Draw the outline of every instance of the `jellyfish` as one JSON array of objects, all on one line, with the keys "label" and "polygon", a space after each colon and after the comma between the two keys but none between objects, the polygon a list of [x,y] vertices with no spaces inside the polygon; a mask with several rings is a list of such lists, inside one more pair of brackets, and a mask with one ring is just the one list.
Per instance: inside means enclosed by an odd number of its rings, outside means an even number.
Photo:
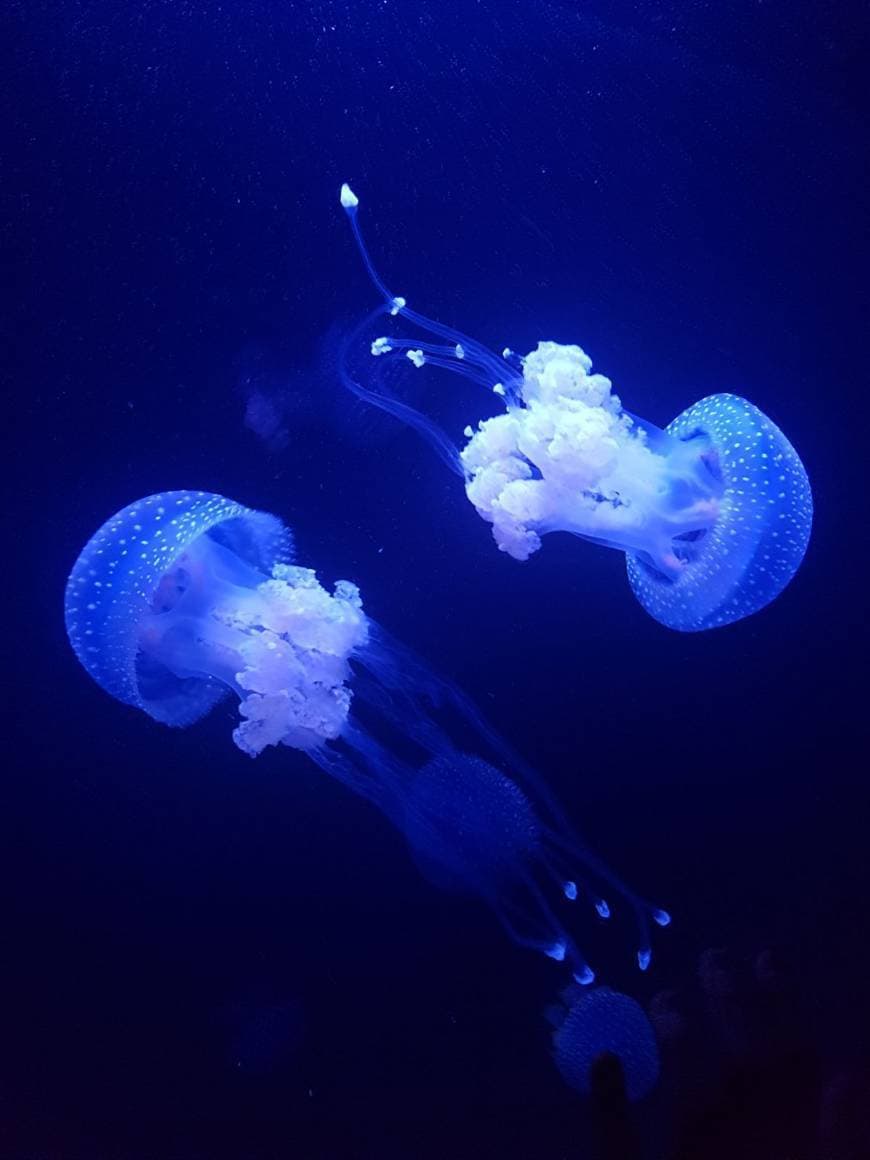
[{"label": "jellyfish", "polygon": [[590,1094],[595,1068],[604,1056],[612,1056],[618,1059],[624,1079],[626,1096],[632,1101],[640,1100],[654,1088],[659,1074],[659,1051],[652,1025],[638,1002],[629,996],[606,987],[583,990],[569,986],[562,995],[562,1002],[548,1012],[549,1021],[556,1026],[553,1035],[554,1058],[560,1073],[567,1084],[583,1094]]},{"label": "jellyfish", "polygon": [[[550,958],[560,961],[566,958],[574,965],[574,979],[584,986],[595,978],[587,964],[581,963],[575,943],[562,930],[549,898],[561,896],[574,902],[580,893],[576,880],[568,876],[577,838],[568,838],[565,824],[555,803],[550,801],[546,810],[536,809],[523,787],[510,775],[474,754],[454,752],[429,759],[412,778],[405,779],[397,824],[408,841],[414,859],[424,876],[443,889],[474,893],[487,901],[499,914],[502,924],[517,942],[539,946]],[[650,961],[648,919],[663,927],[671,921],[665,911],[631,899],[642,941],[637,954],[638,966],[645,971]],[[586,852],[585,864],[602,883],[622,889],[606,867]],[[599,895],[589,895],[599,920],[611,917],[609,903]]]},{"label": "jellyfish", "polygon": [[[522,562],[538,550],[545,533],[559,531],[626,553],[629,584],[645,611],[670,629],[691,632],[726,625],[755,613],[776,598],[793,577],[805,554],[811,529],[813,508],[809,478],[797,453],[781,430],[753,404],[734,394],[714,394],[694,403],[663,429],[624,409],[608,378],[592,370],[592,361],[579,345],[542,341],[523,358],[506,348],[500,356],[464,334],[420,314],[387,288],[371,260],[358,223],[358,198],[345,183],[340,197],[364,265],[383,302],[350,333],[343,346],[340,373],[343,384],[360,398],[394,415],[424,436],[450,470],[462,478],[468,499],[490,527],[499,550]],[[370,353],[382,366],[400,359],[418,369],[432,365],[464,376],[499,400],[502,412],[465,427],[462,450],[440,426],[393,394],[385,385],[364,386],[349,372],[348,354],[384,316],[399,317],[436,341],[382,334],[370,341]]]},{"label": "jellyfish", "polygon": [[245,997],[227,1004],[218,1011],[216,1023],[222,1034],[225,1060],[232,1070],[243,1075],[260,1078],[272,1075],[288,1065],[298,1053],[303,1042],[305,1027],[304,1005],[296,998],[249,998]]},{"label": "jellyfish", "polygon": [[113,515],[86,544],[72,570],[66,587],[65,618],[70,643],[88,674],[111,696],[170,726],[189,727],[229,695],[238,700],[239,722],[231,734],[237,747],[252,758],[274,745],[302,751],[321,769],[375,805],[404,835],[418,864],[438,885],[461,886],[491,905],[514,940],[569,965],[576,981],[586,984],[595,978],[573,935],[572,907],[581,898],[597,921],[611,917],[602,887],[635,918],[639,968],[650,965],[650,925],[668,925],[669,916],[628,889],[581,842],[545,783],[486,722],[466,696],[434,673],[365,614],[358,587],[342,579],[328,592],[313,569],[294,563],[292,535],[278,518],[213,493],[177,491],[148,496]]}]

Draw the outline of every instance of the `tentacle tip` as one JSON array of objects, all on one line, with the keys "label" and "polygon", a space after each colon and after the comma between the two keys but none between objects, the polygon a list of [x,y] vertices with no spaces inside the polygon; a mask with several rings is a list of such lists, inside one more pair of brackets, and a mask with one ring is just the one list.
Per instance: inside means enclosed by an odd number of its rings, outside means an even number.
[{"label": "tentacle tip", "polygon": [[424,365],[426,361],[423,350],[417,349],[415,350],[408,350],[405,352],[407,357],[415,367],[420,368]]},{"label": "tentacle tip", "polygon": [[390,301],[388,307],[389,313],[393,316],[397,315],[407,304],[406,298],[399,296],[395,296]]},{"label": "tentacle tip", "polygon": [[371,354],[376,357],[389,352],[393,349],[388,338],[384,335],[375,339],[371,345]]},{"label": "tentacle tip", "polygon": [[359,203],[359,199],[354,193],[348,183],[343,183],[340,192],[340,202],[345,211],[349,213],[355,211]]},{"label": "tentacle tip", "polygon": [[544,954],[555,961],[560,962],[564,960],[566,952],[566,944],[562,941],[557,941],[549,947],[544,949]]},{"label": "tentacle tip", "polygon": [[645,947],[639,950],[637,954],[637,960],[638,966],[641,971],[646,971],[650,964],[652,956],[651,948]]},{"label": "tentacle tip", "polygon": [[566,880],[563,884],[563,891],[566,898],[571,901],[575,901],[578,895],[578,891],[576,883],[570,880]]},{"label": "tentacle tip", "polygon": [[666,911],[662,909],[657,909],[653,911],[652,916],[654,922],[661,927],[665,927],[669,926],[672,920],[670,914]]},{"label": "tentacle tip", "polygon": [[595,972],[589,966],[584,964],[582,968],[573,973],[573,978],[575,982],[582,986],[589,986],[595,981]]},{"label": "tentacle tip", "polygon": [[603,919],[609,919],[611,915],[611,911],[608,903],[603,899],[599,899],[595,904],[596,913]]}]

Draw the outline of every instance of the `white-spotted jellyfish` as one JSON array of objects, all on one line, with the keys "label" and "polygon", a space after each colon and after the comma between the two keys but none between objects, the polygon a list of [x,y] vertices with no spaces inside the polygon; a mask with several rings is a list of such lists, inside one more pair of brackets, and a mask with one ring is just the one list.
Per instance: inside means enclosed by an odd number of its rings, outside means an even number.
[{"label": "white-spotted jellyfish", "polygon": [[619,1060],[627,1098],[632,1101],[642,1098],[654,1088],[659,1075],[659,1050],[653,1027],[639,1003],[629,996],[606,987],[582,990],[570,985],[547,1014],[554,1027],[553,1038],[554,1060],[565,1082],[579,1092],[588,1095],[593,1087],[595,1066],[607,1055]]},{"label": "white-spotted jellyfish", "polygon": [[65,620],[71,645],[88,674],[110,695],[168,725],[188,727],[230,694],[238,699],[240,719],[232,738],[251,757],[279,744],[304,752],[322,769],[376,805],[405,836],[417,863],[440,885],[461,885],[491,905],[513,938],[567,964],[579,983],[595,978],[572,934],[580,898],[595,922],[611,915],[603,890],[637,920],[637,964],[644,970],[650,962],[649,924],[667,925],[669,916],[625,888],[580,842],[543,780],[497,735],[460,691],[438,677],[365,615],[358,587],[346,580],[324,589],[313,570],[294,563],[291,535],[278,518],[210,492],[173,491],[142,498],[108,519],[82,550],[66,585]]},{"label": "white-spotted jellyfish", "polygon": [[[700,631],[737,621],[768,605],[789,583],[803,559],[811,530],[813,507],[808,476],[794,448],[776,425],[753,404],[734,394],[714,394],[694,403],[663,430],[625,410],[606,376],[592,372],[592,359],[578,346],[543,341],[523,358],[506,349],[500,356],[461,333],[411,309],[405,298],[391,294],[372,262],[359,228],[357,196],[344,184],[340,196],[366,269],[383,302],[345,340],[340,365],[342,382],[359,397],[391,413],[423,434],[449,468],[463,479],[468,498],[491,527],[498,548],[519,561],[539,550],[544,533],[562,531],[625,552],[630,585],[643,607],[662,624],[681,631]],[[465,427],[463,448],[432,420],[395,396],[385,385],[363,386],[348,368],[348,354],[371,333],[370,353],[381,364],[400,358],[419,368],[429,365],[454,371],[486,389],[504,404],[504,412]],[[400,318],[439,342],[376,333],[374,327],[383,316]]]}]

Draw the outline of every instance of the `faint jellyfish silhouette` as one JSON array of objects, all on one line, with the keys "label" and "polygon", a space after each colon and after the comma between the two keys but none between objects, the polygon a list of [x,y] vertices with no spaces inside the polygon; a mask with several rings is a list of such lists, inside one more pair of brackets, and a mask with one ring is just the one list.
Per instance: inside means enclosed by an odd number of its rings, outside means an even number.
[{"label": "faint jellyfish silhouette", "polygon": [[587,1096],[592,1089],[596,1064],[605,1056],[614,1056],[620,1063],[629,1100],[635,1101],[648,1094],[656,1084],[659,1072],[659,1052],[654,1031],[640,1004],[625,994],[603,987],[586,990],[570,987],[562,995],[562,1005],[551,1009],[548,1017],[555,1026],[553,1037],[555,1063],[567,1084]]},{"label": "faint jellyfish silhouette", "polygon": [[[535,809],[526,793],[516,781],[490,763],[470,754],[455,752],[429,760],[412,778],[406,780],[398,823],[424,876],[441,888],[471,892],[487,900],[516,942],[537,944],[553,959],[573,962],[576,982],[586,985],[594,978],[588,967],[580,965],[576,948],[554,912],[552,899],[576,900],[579,890],[577,882],[568,876],[577,861],[578,843],[553,807]],[[670,918],[664,911],[632,899],[642,937],[637,962],[644,971],[650,962],[648,920],[666,926]],[[611,885],[619,894],[625,891],[602,864],[587,851],[582,854],[588,872],[602,884]],[[610,918],[609,904],[600,896],[589,896],[600,919]]]},{"label": "faint jellyfish silhouette", "polygon": [[301,1048],[304,1032],[304,1010],[301,1001],[291,998],[246,997],[237,1000],[223,1007],[217,1014],[222,1033],[226,1062],[233,1072],[258,1078],[274,1074],[293,1062]]},{"label": "faint jellyfish silhouette", "polygon": [[[241,721],[232,734],[236,745],[251,757],[276,744],[304,751],[321,768],[376,805],[405,834],[418,863],[442,884],[459,882],[494,907],[514,940],[569,964],[577,982],[590,983],[594,977],[559,911],[582,896],[604,920],[611,908],[598,891],[605,885],[634,913],[638,932],[637,963],[645,970],[651,958],[649,924],[667,925],[670,917],[629,890],[582,845],[544,782],[488,725],[464,694],[433,674],[365,615],[357,586],[341,580],[327,593],[311,569],[292,564],[292,537],[278,518],[211,493],[180,491],[154,495],[133,503],[108,520],[81,552],[67,583],[65,615],[70,643],[89,674],[107,693],[164,723],[182,727],[192,724],[231,692],[238,698]],[[464,747],[473,742],[511,773],[467,753],[452,738],[459,735]]]},{"label": "faint jellyfish silhouette", "polygon": [[[341,381],[355,394],[420,431],[450,469],[463,478],[468,499],[491,526],[498,548],[520,561],[540,549],[543,534],[560,530],[626,552],[629,581],[638,600],[657,621],[680,631],[702,631],[741,619],[768,605],[789,583],[804,557],[811,529],[813,508],[808,476],[794,448],[773,422],[747,400],[731,394],[715,394],[694,403],[663,430],[625,410],[606,376],[592,372],[592,361],[579,346],[544,341],[523,358],[506,349],[500,357],[466,335],[411,310],[404,298],[390,293],[373,264],[359,228],[357,196],[344,184],[340,198],[368,273],[383,302],[346,338],[341,366]],[[504,403],[505,412],[466,427],[463,450],[435,423],[383,387],[364,387],[347,369],[350,352],[384,315],[398,317],[442,340],[440,344],[380,334],[370,342],[370,353],[381,363],[399,358],[418,368],[428,365],[451,370],[477,383]]]}]

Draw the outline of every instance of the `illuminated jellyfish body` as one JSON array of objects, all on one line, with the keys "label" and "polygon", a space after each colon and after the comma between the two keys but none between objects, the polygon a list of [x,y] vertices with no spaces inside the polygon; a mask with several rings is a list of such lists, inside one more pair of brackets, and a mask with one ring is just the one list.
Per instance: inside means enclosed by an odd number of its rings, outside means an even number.
[{"label": "illuminated jellyfish body", "polygon": [[[236,745],[251,757],[276,744],[303,751],[321,768],[376,805],[404,834],[418,863],[439,885],[462,885],[492,906],[514,939],[569,965],[578,983],[595,978],[567,928],[571,904],[581,896],[605,919],[611,910],[592,884],[607,886],[635,914],[639,936],[637,963],[645,970],[650,960],[649,922],[667,925],[668,915],[639,899],[583,848],[544,784],[482,719],[462,693],[434,675],[365,615],[357,586],[341,580],[328,593],[311,569],[293,564],[291,535],[278,518],[211,493],[179,491],[149,496],[117,512],[88,542],[71,572],[66,591],[65,616],[70,643],[86,670],[107,693],[168,725],[187,727],[232,693],[239,701],[240,722],[232,734]],[[464,749],[473,743],[509,773]],[[578,882],[578,869],[589,875],[590,885]],[[461,735],[463,750],[451,738]]]},{"label": "illuminated jellyfish body", "polygon": [[[346,184],[340,195],[364,263],[383,303],[356,328],[345,343],[341,364],[342,380],[356,395],[402,419],[427,438],[444,462],[464,480],[467,496],[491,528],[499,549],[522,561],[538,550],[544,533],[560,530],[626,552],[629,583],[644,608],[663,625],[682,631],[700,631],[742,619],[770,603],[790,581],[804,557],[812,524],[812,496],[805,468],[783,433],[756,406],[733,394],[715,394],[697,402],[662,429],[624,410],[607,377],[592,372],[592,362],[580,346],[543,342],[522,359],[506,349],[500,357],[468,337],[410,309],[405,299],[391,294],[373,266],[358,225],[358,200]],[[462,452],[440,427],[384,389],[371,389],[360,384],[347,369],[347,354],[383,314],[399,317],[442,340],[439,344],[382,335],[371,341],[370,352],[377,360],[406,359],[419,368],[429,364],[459,373],[504,400],[505,412],[466,428]]]},{"label": "illuminated jellyfish body", "polygon": [[589,1094],[594,1084],[594,1068],[604,1055],[610,1055],[619,1060],[628,1098],[634,1102],[648,1094],[656,1084],[659,1073],[659,1051],[653,1028],[641,1006],[629,996],[605,987],[584,990],[568,987],[562,997],[562,1003],[551,1009],[550,1020],[554,1025],[553,1042],[555,1062],[565,1082],[582,1094]]}]

